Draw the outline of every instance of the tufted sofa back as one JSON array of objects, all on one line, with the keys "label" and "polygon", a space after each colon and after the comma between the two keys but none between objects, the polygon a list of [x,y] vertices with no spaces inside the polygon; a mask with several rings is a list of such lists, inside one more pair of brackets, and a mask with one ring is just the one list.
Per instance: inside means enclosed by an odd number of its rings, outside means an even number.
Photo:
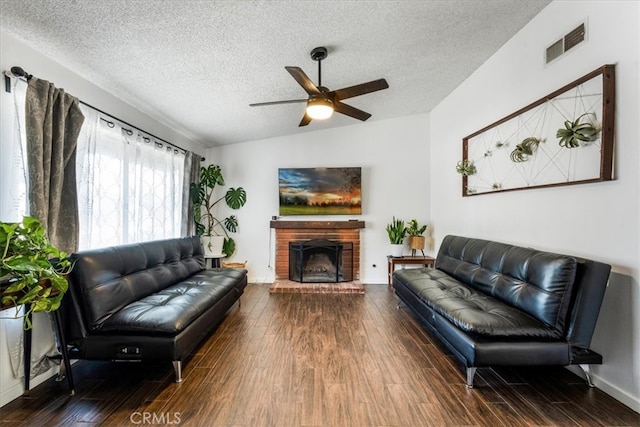
[{"label": "tufted sofa back", "polygon": [[103,322],[120,309],[129,304],[183,280],[204,269],[204,259],[199,237],[189,237],[154,241],[83,251],[71,255],[75,265],[69,276],[70,290],[82,308],[86,328],[90,330],[98,330]]},{"label": "tufted sofa back", "polygon": [[436,261],[436,267],[464,283],[495,298],[518,308],[547,325],[565,335],[568,324],[569,310],[572,300],[572,295],[577,269],[577,260],[569,256],[556,254],[490,241],[457,236],[446,236],[442,243]]}]

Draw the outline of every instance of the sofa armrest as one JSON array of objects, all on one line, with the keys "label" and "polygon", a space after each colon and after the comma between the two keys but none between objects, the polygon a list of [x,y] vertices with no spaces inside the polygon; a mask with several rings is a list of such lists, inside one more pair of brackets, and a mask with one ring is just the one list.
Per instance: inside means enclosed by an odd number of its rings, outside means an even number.
[{"label": "sofa armrest", "polygon": [[573,346],[585,349],[589,348],[605,292],[608,282],[611,266],[597,261],[582,259],[578,259],[576,278],[573,295],[569,311],[568,327],[566,337],[567,341]]}]

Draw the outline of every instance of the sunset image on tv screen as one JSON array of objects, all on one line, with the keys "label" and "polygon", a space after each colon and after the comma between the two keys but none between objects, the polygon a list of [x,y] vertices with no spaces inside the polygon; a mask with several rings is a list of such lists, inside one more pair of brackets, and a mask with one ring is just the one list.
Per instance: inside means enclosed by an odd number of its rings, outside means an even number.
[{"label": "sunset image on tv screen", "polygon": [[362,213],[361,202],[361,167],[343,168],[279,168],[279,215],[358,215]]}]

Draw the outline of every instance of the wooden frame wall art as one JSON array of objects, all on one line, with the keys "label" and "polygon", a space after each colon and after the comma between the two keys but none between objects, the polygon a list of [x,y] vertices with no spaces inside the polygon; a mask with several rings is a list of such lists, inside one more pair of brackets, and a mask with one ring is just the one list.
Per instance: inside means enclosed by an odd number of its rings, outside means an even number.
[{"label": "wooden frame wall art", "polygon": [[615,103],[615,65],[605,65],[500,120],[468,136],[463,139],[463,160],[455,167],[462,176],[462,196],[468,196],[507,191],[613,180],[614,125]]}]

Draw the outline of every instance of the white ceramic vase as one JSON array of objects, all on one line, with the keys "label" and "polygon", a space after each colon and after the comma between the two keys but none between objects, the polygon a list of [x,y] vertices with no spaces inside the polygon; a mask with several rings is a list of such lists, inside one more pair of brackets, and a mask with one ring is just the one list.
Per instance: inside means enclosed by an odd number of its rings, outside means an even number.
[{"label": "white ceramic vase", "polygon": [[399,257],[402,256],[404,248],[404,244],[391,244],[391,255],[395,257]]},{"label": "white ceramic vase", "polygon": [[223,252],[224,236],[201,236],[201,240],[205,257],[223,257]]}]

